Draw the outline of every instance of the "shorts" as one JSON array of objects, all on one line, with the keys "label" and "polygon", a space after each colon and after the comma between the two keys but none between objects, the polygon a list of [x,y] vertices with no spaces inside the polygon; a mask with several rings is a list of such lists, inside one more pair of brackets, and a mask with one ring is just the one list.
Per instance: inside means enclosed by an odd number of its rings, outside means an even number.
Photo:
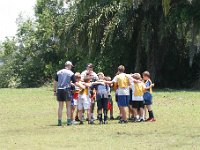
[{"label": "shorts", "polygon": [[143,96],[144,100],[144,105],[152,105],[152,94],[151,94],[148,92],[146,92],[146,94],[145,92]]},{"label": "shorts", "polygon": [[97,104],[98,110],[103,110],[101,109],[106,110],[107,110],[108,102],[108,98],[102,98],[97,100]]},{"label": "shorts", "polygon": [[113,106],[113,102],[112,97],[110,94],[108,100],[109,100],[112,106]]},{"label": "shorts", "polygon": [[70,90],[71,89],[57,89],[57,100],[60,101],[71,101],[72,99],[72,94]]},{"label": "shorts", "polygon": [[132,106],[135,110],[136,109],[144,108],[144,101],[133,101]]},{"label": "shorts", "polygon": [[78,105],[78,110],[80,110],[84,109],[85,110],[90,109],[91,103],[91,101],[88,95],[82,94],[84,95],[79,95],[78,99],[78,103],[77,107]]},{"label": "shorts", "polygon": [[132,99],[131,98],[129,101],[129,105],[131,105],[132,107],[133,103]]},{"label": "shorts", "polygon": [[118,107],[128,107],[129,105],[129,95],[120,95],[116,96],[118,97]]}]

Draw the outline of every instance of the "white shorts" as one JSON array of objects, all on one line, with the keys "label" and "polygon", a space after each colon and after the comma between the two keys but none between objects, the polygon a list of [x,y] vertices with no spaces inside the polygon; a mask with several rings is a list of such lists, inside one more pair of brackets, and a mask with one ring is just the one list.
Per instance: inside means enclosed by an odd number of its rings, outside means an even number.
[{"label": "white shorts", "polygon": [[78,110],[83,110],[81,109],[87,110],[85,109],[90,109],[91,101],[88,95],[82,94],[84,95],[79,95],[78,100]]}]

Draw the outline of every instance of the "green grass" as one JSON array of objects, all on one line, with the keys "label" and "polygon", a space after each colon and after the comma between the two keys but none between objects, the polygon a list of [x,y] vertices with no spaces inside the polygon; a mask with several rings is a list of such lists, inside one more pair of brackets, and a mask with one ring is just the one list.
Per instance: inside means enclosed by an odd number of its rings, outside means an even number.
[{"label": "green grass", "polygon": [[[200,92],[191,91],[155,92],[154,95],[154,110],[157,121],[154,123],[129,123],[125,125],[118,124],[117,121],[110,121],[108,125],[97,125],[91,126],[86,124],[82,126],[79,125],[75,126],[69,126],[57,127],[57,103],[52,91],[47,88],[39,88],[37,89],[0,89],[0,149],[21,149],[19,150],[28,149],[40,150],[49,149],[78,149],[82,150],[87,149],[113,149],[117,150],[126,149],[180,149],[180,150],[184,149],[189,150],[200,149]],[[115,103],[115,117],[118,113]]]}]

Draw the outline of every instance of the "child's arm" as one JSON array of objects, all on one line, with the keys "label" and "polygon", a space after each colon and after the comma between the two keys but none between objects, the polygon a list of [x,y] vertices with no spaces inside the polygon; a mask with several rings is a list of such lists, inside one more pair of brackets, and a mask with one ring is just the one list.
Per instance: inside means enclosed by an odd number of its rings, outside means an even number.
[{"label": "child's arm", "polygon": [[84,83],[84,84],[86,87],[90,87],[94,85],[99,85],[97,84],[105,85],[105,83],[104,82],[94,81],[96,82]]},{"label": "child's arm", "polygon": [[129,80],[131,86],[132,83],[141,83],[142,81],[134,79],[129,75],[127,73],[126,76]]},{"label": "child's arm", "polygon": [[145,91],[150,89],[155,86],[153,85],[155,84],[151,84],[151,85],[147,87],[144,85],[144,89]]},{"label": "child's arm", "polygon": [[81,89],[85,89],[86,88],[85,85],[79,82],[75,82],[77,83],[73,83]]}]

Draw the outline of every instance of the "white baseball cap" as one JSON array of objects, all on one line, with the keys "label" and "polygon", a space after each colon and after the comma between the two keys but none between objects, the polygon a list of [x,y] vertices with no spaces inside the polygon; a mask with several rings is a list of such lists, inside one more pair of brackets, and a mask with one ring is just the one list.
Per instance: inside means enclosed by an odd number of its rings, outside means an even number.
[{"label": "white baseball cap", "polygon": [[73,66],[72,62],[71,61],[67,61],[65,64],[65,66],[70,66],[68,65]]}]

